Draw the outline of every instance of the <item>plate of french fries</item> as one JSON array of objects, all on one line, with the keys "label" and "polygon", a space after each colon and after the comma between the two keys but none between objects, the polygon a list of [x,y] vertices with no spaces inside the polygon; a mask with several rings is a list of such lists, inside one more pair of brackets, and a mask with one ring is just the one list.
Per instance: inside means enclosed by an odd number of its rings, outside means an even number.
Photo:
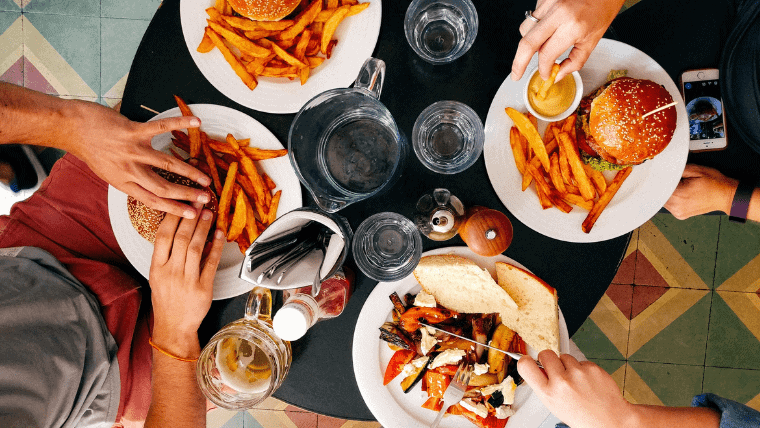
[{"label": "plate of french fries", "polygon": [[[582,162],[575,137],[575,114],[562,121],[549,123],[528,115],[521,94],[530,76],[526,75],[517,83],[508,76],[495,96],[488,113],[485,126],[484,158],[489,179],[501,201],[516,218],[537,232],[555,239],[571,242],[594,242],[608,240],[630,232],[643,224],[661,209],[679,183],[688,155],[688,123],[683,101],[677,105],[678,115],[676,130],[668,147],[654,158],[635,166],[616,171],[597,172]],[[605,82],[610,70],[627,70],[629,77],[652,80],[664,86],[675,100],[682,99],[677,87],[665,70],[646,54],[627,44],[607,39],[602,39],[580,72],[586,96]],[[538,66],[535,55],[527,69]]]},{"label": "plate of french fries", "polygon": [[[179,107],[168,110],[156,116],[152,120],[183,115],[194,115],[200,118],[202,123],[200,128],[157,135],[151,141],[152,147],[184,160],[192,157],[200,160],[197,167],[212,178],[211,188],[218,200],[217,227],[226,231],[227,239],[215,279],[213,300],[226,299],[245,293],[252,288],[252,284],[239,278],[239,274],[245,251],[261,232],[279,216],[302,206],[301,186],[287,155],[287,151],[274,135],[259,122],[239,111],[218,105],[200,104],[187,105],[177,96]],[[153,249],[153,245],[135,230],[128,216],[126,194],[109,185],[108,201],[111,223],[117,242],[131,264],[148,279]]]},{"label": "plate of french fries", "polygon": [[295,113],[310,99],[326,90],[349,86],[355,79],[366,59],[372,55],[379,33],[381,17],[381,0],[304,0],[291,15],[280,21],[254,21],[236,14],[225,0],[182,0],[180,7],[182,29],[187,46],[196,65],[209,82],[227,97],[240,104],[255,110],[273,113]]}]

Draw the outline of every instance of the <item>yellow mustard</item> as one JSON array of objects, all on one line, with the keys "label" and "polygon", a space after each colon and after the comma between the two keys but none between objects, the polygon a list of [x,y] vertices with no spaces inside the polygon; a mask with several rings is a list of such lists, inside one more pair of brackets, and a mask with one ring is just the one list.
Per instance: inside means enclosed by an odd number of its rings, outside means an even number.
[{"label": "yellow mustard", "polygon": [[530,78],[528,93],[528,99],[533,109],[540,114],[549,117],[557,116],[569,108],[575,98],[576,86],[573,76],[569,74],[560,81],[551,86],[548,91],[545,99],[540,99],[537,95],[543,81],[538,71]]}]

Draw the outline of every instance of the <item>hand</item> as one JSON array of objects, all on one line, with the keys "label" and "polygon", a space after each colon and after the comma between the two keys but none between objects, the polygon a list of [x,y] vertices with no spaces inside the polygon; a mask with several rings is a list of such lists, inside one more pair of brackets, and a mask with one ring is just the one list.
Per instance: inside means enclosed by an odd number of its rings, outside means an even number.
[{"label": "hand", "polygon": [[561,67],[555,81],[559,81],[568,74],[580,70],[619,11],[625,0],[538,0],[533,16],[539,19],[538,23],[527,19],[520,25],[520,31],[523,37],[519,44],[512,66],[512,79],[516,81],[521,78],[535,52],[539,52],[539,71],[544,80],[549,78],[552,66],[558,57],[564,53],[568,48],[573,47],[568,57],[561,62]]},{"label": "hand", "polygon": [[681,220],[694,216],[714,211],[720,211],[729,214],[734,196],[739,181],[725,176],[715,169],[693,164],[687,164],[680,181],[676,189],[664,206],[669,211],[677,218]]},{"label": "hand", "polygon": [[197,211],[189,205],[178,200],[207,203],[209,196],[205,191],[171,183],[158,176],[150,167],[154,166],[187,177],[205,187],[212,181],[200,171],[168,154],[152,149],[150,141],[153,136],[170,131],[201,126],[197,117],[175,117],[145,123],[133,122],[117,112],[95,103],[80,101],[70,101],[68,122],[72,127],[61,133],[57,146],[71,152],[82,160],[101,178],[116,188],[134,197],[152,208],[187,218],[196,218]]},{"label": "hand", "polygon": [[206,259],[202,264],[202,255],[208,233],[212,224],[213,215],[209,210],[203,209],[200,216],[200,222],[196,219],[182,219],[168,213],[157,231],[149,277],[154,317],[153,337],[155,342],[165,350],[174,350],[178,355],[185,354],[185,338],[194,338],[197,347],[197,330],[211,305],[213,293],[213,282],[225,241],[224,234],[220,229],[215,232],[212,248]]},{"label": "hand", "polygon": [[566,424],[574,428],[623,427],[631,426],[636,412],[633,405],[624,399],[618,387],[612,377],[596,364],[586,361],[580,362],[568,354],[564,354],[559,357],[551,350],[544,350],[537,356],[546,371],[539,369],[534,360],[526,356],[519,360],[517,367],[520,374],[551,412]]}]

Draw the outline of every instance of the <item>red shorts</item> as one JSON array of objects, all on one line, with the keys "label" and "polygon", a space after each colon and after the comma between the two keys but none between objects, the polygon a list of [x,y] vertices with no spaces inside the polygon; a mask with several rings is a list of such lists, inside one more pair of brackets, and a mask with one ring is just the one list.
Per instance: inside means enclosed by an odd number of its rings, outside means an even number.
[{"label": "red shorts", "polygon": [[91,171],[83,162],[72,155],[68,154],[56,163],[49,176],[38,190],[27,200],[14,205],[9,216],[0,216],[0,248],[23,246],[38,247],[51,253],[82,283],[94,294],[100,303],[104,319],[118,346],[117,355],[121,381],[121,395],[117,420],[129,425],[129,421],[144,421],[150,405],[151,395],[151,349],[148,343],[150,304],[147,280],[134,270],[120,249],[111,228],[107,200],[108,185]]}]

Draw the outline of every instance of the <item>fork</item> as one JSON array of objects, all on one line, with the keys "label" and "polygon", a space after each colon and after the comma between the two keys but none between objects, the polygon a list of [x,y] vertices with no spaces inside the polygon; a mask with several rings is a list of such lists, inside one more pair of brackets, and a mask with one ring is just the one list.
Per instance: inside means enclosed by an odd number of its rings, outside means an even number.
[{"label": "fork", "polygon": [[462,362],[458,368],[443,395],[443,405],[436,418],[430,428],[437,428],[443,416],[448,408],[462,400],[466,390],[472,374],[473,367],[468,365],[466,362]]}]

